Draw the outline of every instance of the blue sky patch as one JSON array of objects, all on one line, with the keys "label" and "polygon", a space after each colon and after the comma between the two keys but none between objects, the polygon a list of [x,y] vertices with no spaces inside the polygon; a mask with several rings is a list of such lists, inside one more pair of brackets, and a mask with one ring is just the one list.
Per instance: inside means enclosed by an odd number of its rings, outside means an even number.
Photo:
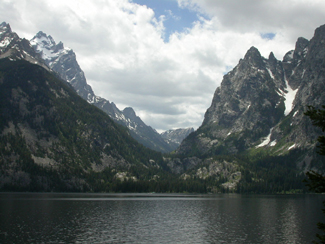
[{"label": "blue sky patch", "polygon": [[190,10],[186,8],[180,8],[176,0],[133,0],[133,2],[141,5],[145,5],[149,8],[153,9],[157,21],[161,15],[165,16],[164,26],[165,30],[164,42],[168,41],[170,35],[176,32],[183,32],[186,28],[190,28],[193,26],[193,22],[195,22],[199,20],[196,12]]},{"label": "blue sky patch", "polygon": [[261,33],[260,36],[264,39],[270,40],[275,39],[273,38],[277,35],[274,33]]}]

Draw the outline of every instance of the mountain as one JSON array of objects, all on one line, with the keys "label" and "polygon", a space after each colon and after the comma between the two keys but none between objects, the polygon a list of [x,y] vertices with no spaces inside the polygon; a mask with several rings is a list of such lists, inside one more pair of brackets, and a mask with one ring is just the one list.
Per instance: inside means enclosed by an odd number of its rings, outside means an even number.
[{"label": "mountain", "polygon": [[[55,72],[48,67],[39,53],[35,52],[28,40],[20,39],[18,35],[12,32],[8,24],[2,23],[0,34],[0,170],[0,191],[56,191],[123,192],[206,192],[206,188],[203,182],[197,180],[185,181],[179,179],[178,175],[172,174],[161,154],[145,147],[132,138],[128,129],[112,120],[105,112],[80,97],[70,83],[64,80]],[[123,112],[128,116],[139,123],[139,119],[131,108],[126,108]]]},{"label": "mountain", "polygon": [[168,143],[163,140],[158,132],[143,122],[140,117],[137,116],[132,108],[127,108],[122,111],[119,110],[114,103],[95,95],[90,85],[88,85],[84,74],[77,61],[76,56],[72,49],[68,48],[65,48],[62,42],[56,43],[52,37],[40,31],[32,38],[30,42],[36,53],[38,53],[49,67],[54,71],[58,73],[60,77],[70,83],[80,96],[90,103],[101,109],[105,112],[115,121],[129,129],[132,136],[134,138],[139,142],[147,147],[157,151],[164,152],[172,151],[172,147]]},{"label": "mountain", "polygon": [[[184,139],[175,152],[164,155],[146,148],[131,137],[132,131],[116,123],[108,114],[80,96],[73,86],[76,72],[64,79],[56,72],[49,68],[43,56],[46,50],[36,52],[28,40],[22,39],[12,32],[8,24],[2,22],[0,33],[0,190],[29,191],[83,191],[128,192],[211,192],[268,193],[304,192],[304,172],[311,169],[321,171],[324,158],[318,155],[316,139],[323,133],[312,125],[310,120],[304,113],[309,104],[318,108],[325,103],[323,92],[325,83],[325,25],[316,29],[314,37],[309,41],[303,38],[298,39],[294,50],[288,52],[281,61],[277,60],[272,53],[266,58],[262,57],[257,48],[252,46],[234,69],[224,76],[221,86],[216,89],[211,106],[206,112],[202,125]],[[121,115],[121,119],[131,118],[134,123],[129,127],[152,128],[141,126],[140,120],[132,108],[126,108]],[[102,105],[108,104],[113,114],[119,111],[114,104],[104,101]],[[62,53],[71,52],[58,44]],[[171,130],[164,135],[174,134]],[[59,62],[59,58],[52,61]]]},{"label": "mountain", "polygon": [[21,39],[16,33],[12,32],[10,25],[4,22],[0,24],[0,58],[4,58],[8,57],[12,60],[19,60],[24,59],[28,61],[39,65],[48,70],[50,70],[38,54],[34,50],[29,41],[25,38]]},{"label": "mountain", "polygon": [[268,58],[262,57],[257,48],[253,47],[249,49],[245,56],[234,69],[224,76],[220,87],[216,89],[210,108],[206,111],[203,123],[198,130],[185,139],[177,150],[180,155],[208,157],[216,155],[247,155],[256,156],[257,153],[264,154],[264,157],[290,155],[296,154],[292,159],[300,171],[316,168],[320,161],[315,152],[317,138],[321,133],[304,114],[309,105],[319,108],[325,104],[325,51],[325,24],[316,29],[313,38],[309,41],[304,38],[299,38],[296,43],[295,50],[290,51],[284,56],[282,61],[277,60],[271,52]]},{"label": "mountain", "polygon": [[222,192],[226,191],[245,192],[291,193],[304,191],[305,187],[302,181],[305,177],[305,172],[309,170],[324,171],[324,157],[317,154],[317,138],[323,134],[321,130],[313,125],[305,113],[309,105],[321,109],[325,102],[325,52],[325,24],[316,29],[312,39],[298,38],[294,49],[286,53],[281,61],[276,59],[272,51],[268,58],[263,58],[257,48],[251,47],[233,70],[225,75],[220,86],[216,89],[211,105],[207,110],[202,125],[194,132],[184,139],[173,155],[164,159],[172,172],[179,174],[182,179],[202,179],[209,185],[212,192]]},{"label": "mountain", "polygon": [[190,133],[194,132],[194,129],[192,128],[187,128],[183,129],[179,128],[181,129],[169,130],[165,131],[160,134],[163,139],[172,146],[174,150],[180,145],[184,138],[186,138]]},{"label": "mountain", "polygon": [[152,178],[158,178],[166,173],[162,159],[161,154],[146,148],[133,139],[126,128],[116,123],[103,111],[88,103],[77,94],[70,84],[58,77],[56,72],[49,69],[40,56],[26,39],[20,39],[18,35],[12,32],[9,24],[2,23],[0,35],[0,159],[0,190],[57,191],[116,191],[126,181],[150,180]]},{"label": "mountain", "polygon": [[0,59],[0,109],[1,113],[0,132],[0,153],[1,157],[0,172],[0,189],[13,190],[19,190],[64,191],[68,190],[79,191],[91,191],[103,189],[116,178],[139,180],[153,176],[148,170],[158,174],[163,171],[158,163],[161,158],[160,154],[147,149],[134,140],[125,128],[113,122],[107,114],[83,100],[72,88],[50,72],[39,66],[23,60],[12,61],[7,58]]}]

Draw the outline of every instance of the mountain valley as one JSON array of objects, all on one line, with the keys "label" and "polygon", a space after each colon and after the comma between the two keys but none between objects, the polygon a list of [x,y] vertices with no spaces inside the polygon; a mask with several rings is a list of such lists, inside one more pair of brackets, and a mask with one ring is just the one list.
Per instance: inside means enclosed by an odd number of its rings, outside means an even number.
[{"label": "mountain valley", "polygon": [[117,107],[114,103],[95,95],[90,85],[87,84],[86,78],[77,61],[76,56],[72,49],[68,48],[65,48],[62,42],[56,43],[52,37],[40,31],[32,38],[30,42],[36,53],[40,55],[49,68],[58,73],[62,79],[70,83],[80,96],[90,103],[101,109],[110,116],[113,120],[129,129],[132,137],[145,146],[154,150],[162,152],[169,152],[176,149],[176,148],[180,143],[176,145],[172,145],[163,139],[158,132],[151,127],[146,125],[136,114],[132,107],[128,107],[121,111]]},{"label": "mountain valley", "polygon": [[196,131],[192,128],[165,131],[160,134],[142,121],[131,107],[120,111],[114,103],[95,95],[76,59],[75,53],[61,43],[56,44],[52,37],[40,32],[30,41],[19,38],[17,34],[11,31],[9,24],[1,23],[0,28],[0,142],[0,190],[21,191],[70,191],[143,192],[232,192],[269,193],[302,192],[306,190],[303,181],[307,170],[321,171],[324,158],[317,153],[317,138],[322,134],[305,115],[308,106],[319,108],[325,104],[325,26],[317,27],[313,39],[298,38],[295,49],[287,53],[280,62],[271,52],[268,58],[263,58],[256,47],[251,47],[235,68],[225,75],[221,84],[215,91],[211,106],[207,110],[202,124]]}]

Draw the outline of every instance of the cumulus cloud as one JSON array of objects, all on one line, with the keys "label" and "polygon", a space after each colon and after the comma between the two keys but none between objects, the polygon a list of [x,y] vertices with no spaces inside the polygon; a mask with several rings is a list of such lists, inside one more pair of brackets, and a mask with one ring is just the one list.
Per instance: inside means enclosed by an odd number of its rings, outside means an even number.
[{"label": "cumulus cloud", "polygon": [[120,109],[129,106],[133,107],[138,115],[149,125],[158,130],[193,126],[197,128],[202,122],[205,111],[210,106],[215,89],[220,85],[223,75],[237,64],[251,46],[257,47],[264,56],[268,56],[272,50],[277,58],[281,59],[286,52],[294,48],[296,39],[300,36],[311,38],[315,28],[322,24],[325,8],[323,1],[289,0],[242,1],[238,0],[176,0],[181,8],[189,9],[197,14],[197,20],[182,31],[172,33],[166,41],[165,35],[168,32],[164,23],[167,18],[182,18],[173,14],[172,10],[166,8],[165,15],[156,16],[154,10],[130,0],[103,0],[91,1],[71,0],[67,1],[25,0],[18,1],[6,0],[0,5],[0,14],[20,36],[30,39],[40,30],[52,36],[57,42],[61,41],[76,52],[77,59],[95,93],[117,104]]}]

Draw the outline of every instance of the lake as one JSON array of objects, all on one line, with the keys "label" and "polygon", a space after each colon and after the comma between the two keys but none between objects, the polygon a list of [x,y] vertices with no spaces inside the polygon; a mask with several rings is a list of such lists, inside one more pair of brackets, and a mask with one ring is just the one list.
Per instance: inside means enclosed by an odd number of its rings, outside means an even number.
[{"label": "lake", "polygon": [[322,211],[322,202],[325,198],[323,195],[246,195],[228,194],[206,195],[176,194],[93,194],[49,193],[0,193],[0,243],[237,243],[312,243],[318,230],[316,224],[320,221],[325,221]]}]

